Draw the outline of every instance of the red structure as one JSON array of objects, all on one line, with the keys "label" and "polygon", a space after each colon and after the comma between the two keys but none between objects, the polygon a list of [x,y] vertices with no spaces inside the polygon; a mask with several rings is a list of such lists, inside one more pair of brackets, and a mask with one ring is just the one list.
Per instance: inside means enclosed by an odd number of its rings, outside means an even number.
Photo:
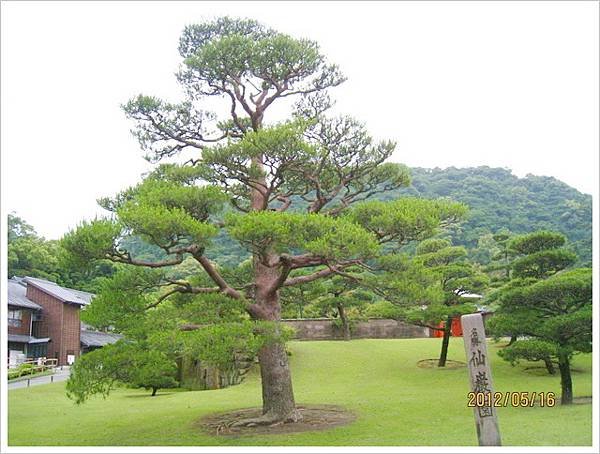
[{"label": "red structure", "polygon": [[[463,333],[459,315],[453,318],[451,328],[451,336],[462,336]],[[432,330],[432,337],[443,337],[443,330],[445,326],[445,322],[442,322],[437,326],[441,329],[437,330]]]},{"label": "red structure", "polygon": [[[462,336],[463,334],[462,326],[460,320],[460,316],[455,316],[452,321],[451,332],[451,336]],[[437,326],[441,329],[437,330],[431,330],[431,337],[443,337],[443,330],[445,326],[445,322],[442,322]],[[493,312],[483,309],[478,312],[482,315],[484,323],[489,317],[493,315]]]}]

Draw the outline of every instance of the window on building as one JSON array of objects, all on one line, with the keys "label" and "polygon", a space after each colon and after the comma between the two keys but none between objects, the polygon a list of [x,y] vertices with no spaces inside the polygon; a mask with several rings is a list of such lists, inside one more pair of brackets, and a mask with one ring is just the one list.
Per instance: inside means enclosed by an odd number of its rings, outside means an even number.
[{"label": "window on building", "polygon": [[22,311],[20,310],[9,309],[8,314],[8,326],[16,327],[20,327],[21,326],[22,318]]},{"label": "window on building", "polygon": [[47,355],[47,344],[45,343],[39,343],[37,344],[30,344],[28,347],[27,357],[33,358],[46,357]]}]

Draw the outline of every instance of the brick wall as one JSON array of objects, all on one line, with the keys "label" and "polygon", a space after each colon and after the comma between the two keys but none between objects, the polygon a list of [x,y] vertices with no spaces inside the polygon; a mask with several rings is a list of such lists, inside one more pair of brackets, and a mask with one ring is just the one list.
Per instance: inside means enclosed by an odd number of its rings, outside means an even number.
[{"label": "brick wall", "polygon": [[77,305],[64,303],[63,306],[63,334],[62,345],[63,349],[61,355],[61,360],[64,360],[66,365],[67,355],[74,355],[78,357],[80,353],[80,336],[81,330],[79,312],[79,306]]},{"label": "brick wall", "polygon": [[31,311],[20,307],[9,306],[10,310],[21,310],[21,323],[19,327],[8,325],[8,334],[23,335],[30,335]]},{"label": "brick wall", "polygon": [[[352,338],[415,338],[430,337],[430,329],[408,324],[394,320],[388,319],[370,319],[367,321],[358,322],[355,327],[352,333]],[[295,329],[296,333],[295,338],[299,340],[327,340],[342,339],[343,335],[342,331],[334,326],[332,319],[289,319],[282,322]]]},{"label": "brick wall", "polygon": [[50,340],[48,347],[47,354],[49,358],[58,358],[58,365],[67,365],[67,351],[71,351],[78,358],[80,350],[80,329],[79,306],[65,303],[50,295],[28,283],[26,297],[43,307],[42,316],[42,320],[39,327],[40,331],[46,333]]}]

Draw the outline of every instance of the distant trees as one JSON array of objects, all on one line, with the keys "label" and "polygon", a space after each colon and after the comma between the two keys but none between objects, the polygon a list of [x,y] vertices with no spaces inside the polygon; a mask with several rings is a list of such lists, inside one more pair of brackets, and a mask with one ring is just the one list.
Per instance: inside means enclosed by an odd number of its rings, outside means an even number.
[{"label": "distant trees", "polygon": [[8,249],[7,253],[8,277],[19,276],[28,276],[49,279],[57,279],[59,276],[59,247],[56,241],[47,241],[42,237],[40,237],[32,226],[13,212],[8,215]]},{"label": "distant trees", "polygon": [[93,263],[73,263],[70,256],[66,253],[60,242],[55,240],[48,240],[38,235],[33,227],[14,213],[9,213],[8,218],[8,248],[7,253],[8,277],[19,276],[19,277],[28,276],[46,279],[62,285],[93,292],[98,288],[99,280],[110,275],[114,272],[114,266],[106,261],[101,261]]},{"label": "distant trees", "polygon": [[361,278],[360,270],[354,270],[358,272],[353,275],[353,279],[349,279],[341,276],[337,276],[330,280],[324,283],[321,295],[316,299],[315,304],[320,307],[324,314],[333,315],[335,321],[342,332],[343,340],[351,340],[353,327],[357,319],[364,318],[363,314],[366,308],[376,299],[376,295],[367,289],[363,288],[360,284]]},{"label": "distant trees", "polygon": [[513,364],[521,360],[543,360],[550,374],[555,370],[551,361],[557,361],[561,376],[562,404],[570,404],[573,400],[573,393],[570,363],[572,356],[579,352],[590,352],[592,347],[592,274],[589,268],[565,270],[576,261],[575,255],[564,248],[565,237],[557,232],[541,231],[513,238],[508,246],[518,256],[512,263],[512,279],[498,291],[496,298],[500,305],[495,314],[490,320],[489,327],[495,333],[510,333],[521,338],[498,353]]},{"label": "distant trees", "polygon": [[46,279],[62,285],[73,287],[83,290],[95,291],[97,287],[97,279],[110,275],[113,271],[113,266],[103,261],[92,265],[88,264],[84,266],[73,266],[59,241],[46,239],[38,235],[34,228],[23,219],[11,212],[8,216],[8,242],[7,261],[9,278],[16,276],[28,276]]},{"label": "distant trees", "polygon": [[[322,315],[320,312],[316,311],[313,304],[322,293],[324,289],[323,282],[319,281],[313,281],[283,288],[280,293],[282,305],[282,318],[308,318]],[[289,277],[298,277],[308,273],[295,273]]]},{"label": "distant trees", "polygon": [[19,239],[25,238],[36,237],[37,235],[33,226],[29,224],[23,219],[19,217],[16,213],[13,212],[8,214],[7,222],[8,234],[8,242],[11,243]]}]

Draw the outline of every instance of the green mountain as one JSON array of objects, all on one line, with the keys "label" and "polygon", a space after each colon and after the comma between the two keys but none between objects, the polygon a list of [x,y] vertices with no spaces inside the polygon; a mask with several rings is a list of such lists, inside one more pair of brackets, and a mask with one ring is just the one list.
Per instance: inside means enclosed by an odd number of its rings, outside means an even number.
[{"label": "green mountain", "polygon": [[518,234],[543,229],[558,231],[566,235],[569,241],[569,246],[579,257],[579,265],[592,266],[592,195],[584,194],[553,177],[528,175],[522,179],[513,175],[509,169],[482,166],[471,168],[412,168],[412,187],[385,194],[379,198],[386,200],[406,195],[411,195],[429,198],[448,197],[467,204],[470,208],[470,218],[451,233],[455,243],[464,245],[469,248],[477,247],[478,239],[487,233],[494,232],[504,228]]}]

